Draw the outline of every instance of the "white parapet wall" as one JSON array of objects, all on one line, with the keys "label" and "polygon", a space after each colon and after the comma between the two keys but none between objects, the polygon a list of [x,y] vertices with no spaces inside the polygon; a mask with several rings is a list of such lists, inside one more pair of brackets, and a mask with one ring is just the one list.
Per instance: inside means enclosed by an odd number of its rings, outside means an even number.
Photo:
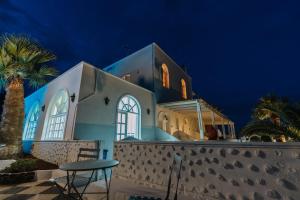
[{"label": "white parapet wall", "polygon": [[181,192],[190,195],[198,199],[241,199],[245,200],[250,199],[258,200],[269,199],[278,199],[297,200],[300,196],[300,143],[252,143],[208,142],[203,143],[199,142],[116,142],[114,146],[114,158],[120,161],[119,166],[114,169],[114,176],[123,179],[151,187],[162,188],[166,187],[169,171],[169,167],[172,161],[172,155],[176,153],[183,157],[183,161],[182,172],[179,187]]},{"label": "white parapet wall", "polygon": [[33,156],[51,163],[59,165],[63,163],[76,161],[77,160],[77,156],[80,148],[100,149],[100,141],[86,140],[70,140],[68,141],[37,141],[33,142],[32,153]]}]

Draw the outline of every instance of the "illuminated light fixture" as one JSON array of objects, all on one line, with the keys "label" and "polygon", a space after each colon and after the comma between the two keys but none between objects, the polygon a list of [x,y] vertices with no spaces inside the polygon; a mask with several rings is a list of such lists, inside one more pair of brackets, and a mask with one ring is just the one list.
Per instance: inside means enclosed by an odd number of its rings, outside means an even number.
[{"label": "illuminated light fixture", "polygon": [[107,97],[105,97],[104,100],[105,104],[108,105],[110,101],[111,100]]},{"label": "illuminated light fixture", "polygon": [[72,102],[74,102],[76,96],[74,92],[70,97]]}]

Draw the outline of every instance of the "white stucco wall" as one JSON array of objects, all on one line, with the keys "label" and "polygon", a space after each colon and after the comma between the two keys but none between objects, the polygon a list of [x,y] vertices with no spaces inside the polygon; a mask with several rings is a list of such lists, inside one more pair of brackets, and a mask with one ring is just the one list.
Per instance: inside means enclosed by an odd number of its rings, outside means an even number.
[{"label": "white stucco wall", "polygon": [[[131,95],[137,99],[141,108],[141,140],[155,140],[155,104],[156,104],[154,96],[152,92],[107,73],[88,64],[84,64],[80,95],[79,93],[80,99],[77,108],[77,115],[74,135],[74,139],[82,139],[86,140],[95,139],[102,141],[102,149],[109,149],[108,156],[112,158],[113,141],[115,140],[116,132],[116,122],[117,104],[121,97],[127,94]],[[107,106],[104,100],[106,97],[110,100]],[[149,108],[150,114],[146,113]]]},{"label": "white stucco wall", "polygon": [[[75,139],[86,140],[102,140],[102,149],[109,149],[109,157],[112,157],[112,145],[116,135],[116,118],[117,104],[120,98],[127,94],[131,95],[137,99],[141,107],[141,140],[155,140],[155,107],[156,103],[155,98],[152,92],[143,88],[123,80],[90,65],[86,63],[81,62],[29,96],[25,100],[26,114],[28,114],[30,108],[35,102],[39,102],[41,108],[45,105],[45,110],[41,112],[36,132],[35,140],[41,140],[45,129],[44,127],[47,121],[47,113],[52,99],[60,90],[65,89],[70,97],[74,92],[75,98],[73,103],[69,97],[69,106],[65,131],[64,140],[71,140]],[[24,141],[24,144],[30,153],[30,147],[33,141]],[[110,100],[108,105],[105,104],[104,99],[107,96]],[[151,111],[148,114],[147,110]]]},{"label": "white stucco wall", "polygon": [[27,116],[31,106],[38,101],[41,107],[45,106],[44,112],[41,110],[39,121],[37,127],[35,136],[35,140],[41,140],[42,134],[43,134],[44,124],[47,113],[51,99],[61,90],[65,89],[70,97],[75,92],[75,99],[73,103],[69,97],[69,107],[67,116],[67,120],[65,128],[65,132],[64,139],[68,140],[72,139],[72,135],[76,110],[76,105],[78,100],[78,96],[80,87],[81,77],[83,62],[81,62],[69,70],[50,82],[46,85],[35,92],[31,95],[25,98],[25,115]]}]

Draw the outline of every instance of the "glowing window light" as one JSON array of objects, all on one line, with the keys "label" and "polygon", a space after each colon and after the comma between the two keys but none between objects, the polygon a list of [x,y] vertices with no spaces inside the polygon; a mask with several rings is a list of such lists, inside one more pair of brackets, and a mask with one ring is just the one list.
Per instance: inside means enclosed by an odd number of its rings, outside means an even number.
[{"label": "glowing window light", "polygon": [[125,95],[125,96],[121,98],[118,104],[117,109],[118,107],[117,118],[117,140],[121,140],[127,137],[132,137],[140,139],[140,123],[141,119],[140,114],[140,106],[138,102],[134,97],[129,95]]},{"label": "glowing window light", "polygon": [[27,119],[26,118],[26,123],[24,128],[23,137],[24,140],[32,140],[34,139],[37,126],[39,117],[40,115],[40,107],[38,103],[35,103],[30,109]]},{"label": "glowing window light", "polygon": [[170,87],[169,78],[169,73],[168,68],[166,64],[162,64],[162,81],[163,87],[168,88]]},{"label": "glowing window light", "polygon": [[181,79],[181,83],[182,97],[185,99],[187,99],[187,92],[186,83],[184,79]]},{"label": "glowing window light", "polygon": [[60,140],[64,139],[65,126],[66,124],[68,110],[69,104],[69,99],[67,91],[63,90],[62,89],[59,93],[54,96],[50,102],[49,106],[49,110],[48,110],[46,119],[48,119],[47,123],[45,125],[46,130],[42,138],[44,140]]}]

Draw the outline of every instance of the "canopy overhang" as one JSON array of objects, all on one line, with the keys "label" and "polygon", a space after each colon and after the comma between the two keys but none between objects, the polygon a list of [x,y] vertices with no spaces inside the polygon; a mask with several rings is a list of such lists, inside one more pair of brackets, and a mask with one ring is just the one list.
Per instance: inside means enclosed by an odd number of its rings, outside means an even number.
[{"label": "canopy overhang", "polygon": [[158,105],[173,111],[178,112],[185,114],[196,114],[196,112],[201,111],[203,118],[211,117],[211,114],[213,114],[215,118],[216,121],[221,121],[232,124],[235,123],[232,121],[226,116],[215,108],[202,99],[196,99],[192,100],[188,100],[172,102],[164,103]]},{"label": "canopy overhang", "polygon": [[230,119],[215,108],[207,103],[205,100],[201,99],[195,99],[191,100],[186,100],[182,101],[170,102],[158,104],[160,106],[167,109],[186,115],[194,116],[194,117],[198,118],[198,122],[200,133],[200,138],[203,139],[204,137],[204,133],[205,125],[209,124],[214,126],[221,125],[223,126],[223,132],[225,132],[224,129],[224,125],[230,126],[231,127],[231,131],[230,131],[232,135],[235,135],[234,126],[234,122],[230,120]]}]

